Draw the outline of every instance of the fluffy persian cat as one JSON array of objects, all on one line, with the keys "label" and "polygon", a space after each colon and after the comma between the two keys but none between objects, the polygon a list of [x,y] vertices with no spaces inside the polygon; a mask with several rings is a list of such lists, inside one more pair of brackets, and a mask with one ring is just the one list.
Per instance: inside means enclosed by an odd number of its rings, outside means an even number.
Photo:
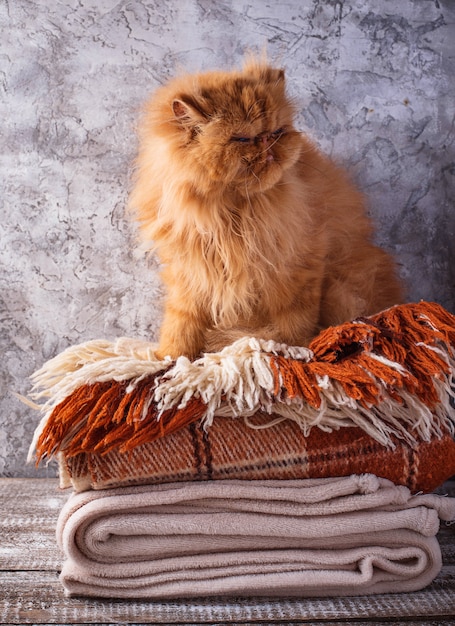
[{"label": "fluffy persian cat", "polygon": [[160,335],[158,355],[195,357],[202,352],[218,349],[245,334],[294,345],[306,345],[324,327],[376,312],[400,301],[401,291],[392,259],[372,243],[372,226],[365,213],[364,200],[343,171],[320,152],[316,146],[293,126],[294,107],[286,94],[284,72],[258,60],[248,61],[241,70],[229,72],[218,71],[182,76],[161,87],[146,106],[140,130],[140,146],[136,164],[136,175],[130,202],[139,222],[141,236],[150,248],[156,250],[163,265],[163,279],[168,293]]}]

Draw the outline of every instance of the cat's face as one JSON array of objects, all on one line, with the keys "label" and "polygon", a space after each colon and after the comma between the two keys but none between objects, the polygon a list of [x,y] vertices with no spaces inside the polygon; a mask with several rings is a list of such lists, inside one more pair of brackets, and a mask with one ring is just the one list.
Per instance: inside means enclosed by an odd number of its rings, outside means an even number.
[{"label": "cat's face", "polygon": [[192,168],[195,185],[201,190],[212,188],[214,185],[233,188],[245,195],[267,190],[279,182],[285,170],[295,163],[299,156],[301,143],[299,134],[293,128],[293,108],[285,94],[284,73],[280,70],[257,66],[240,72],[225,73],[216,72],[194,76],[188,87],[175,93],[171,103],[174,119],[172,123],[178,132],[173,136],[177,138],[180,152],[184,154],[185,167]]}]

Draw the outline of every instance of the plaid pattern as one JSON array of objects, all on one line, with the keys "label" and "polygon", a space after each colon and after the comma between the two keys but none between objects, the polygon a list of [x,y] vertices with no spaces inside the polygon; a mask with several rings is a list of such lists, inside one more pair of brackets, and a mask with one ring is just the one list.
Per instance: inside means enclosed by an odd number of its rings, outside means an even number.
[{"label": "plaid pattern", "polygon": [[[204,430],[199,423],[193,423],[161,439],[140,445],[127,452],[111,451],[103,455],[84,453],[71,457],[59,454],[61,487],[73,486],[76,490],[97,489],[134,484],[156,484],[170,482],[233,479],[255,480],[316,478],[366,473],[372,473],[406,486],[413,492],[430,492],[455,473],[455,442],[449,433],[426,442],[420,441],[412,445],[396,438],[394,448],[383,446],[359,428],[347,427],[330,433],[314,428],[307,437],[295,422],[287,420],[264,429],[254,429],[241,418],[218,417],[209,429]],[[256,425],[267,423],[271,416],[256,415],[254,421]]]}]

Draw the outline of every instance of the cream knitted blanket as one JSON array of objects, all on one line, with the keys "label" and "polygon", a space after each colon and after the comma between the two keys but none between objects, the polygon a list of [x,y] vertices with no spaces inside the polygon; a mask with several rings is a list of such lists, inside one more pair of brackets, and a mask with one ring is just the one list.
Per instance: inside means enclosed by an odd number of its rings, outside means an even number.
[{"label": "cream knitted blanket", "polygon": [[185,482],[151,486],[122,487],[114,489],[73,494],[61,512],[57,532],[65,557],[61,579],[68,595],[146,599],[236,595],[245,596],[302,596],[354,595],[418,590],[431,582],[440,571],[441,553],[436,537],[440,520],[455,519],[455,499],[431,495],[411,496],[409,490],[369,474],[338,478],[297,480]]}]

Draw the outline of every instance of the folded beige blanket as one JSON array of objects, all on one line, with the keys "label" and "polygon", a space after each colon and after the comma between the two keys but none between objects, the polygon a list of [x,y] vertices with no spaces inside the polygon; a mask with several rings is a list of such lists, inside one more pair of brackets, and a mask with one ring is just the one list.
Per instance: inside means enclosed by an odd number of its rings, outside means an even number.
[{"label": "folded beige blanket", "polygon": [[337,478],[294,480],[186,482],[118,488],[73,494],[60,513],[57,536],[66,558],[60,578],[68,595],[147,599],[237,595],[244,596],[310,596],[351,595],[419,590],[431,582],[441,569],[441,554],[436,536],[440,520],[455,519],[455,499],[431,495],[412,496],[407,488],[369,474]]}]

